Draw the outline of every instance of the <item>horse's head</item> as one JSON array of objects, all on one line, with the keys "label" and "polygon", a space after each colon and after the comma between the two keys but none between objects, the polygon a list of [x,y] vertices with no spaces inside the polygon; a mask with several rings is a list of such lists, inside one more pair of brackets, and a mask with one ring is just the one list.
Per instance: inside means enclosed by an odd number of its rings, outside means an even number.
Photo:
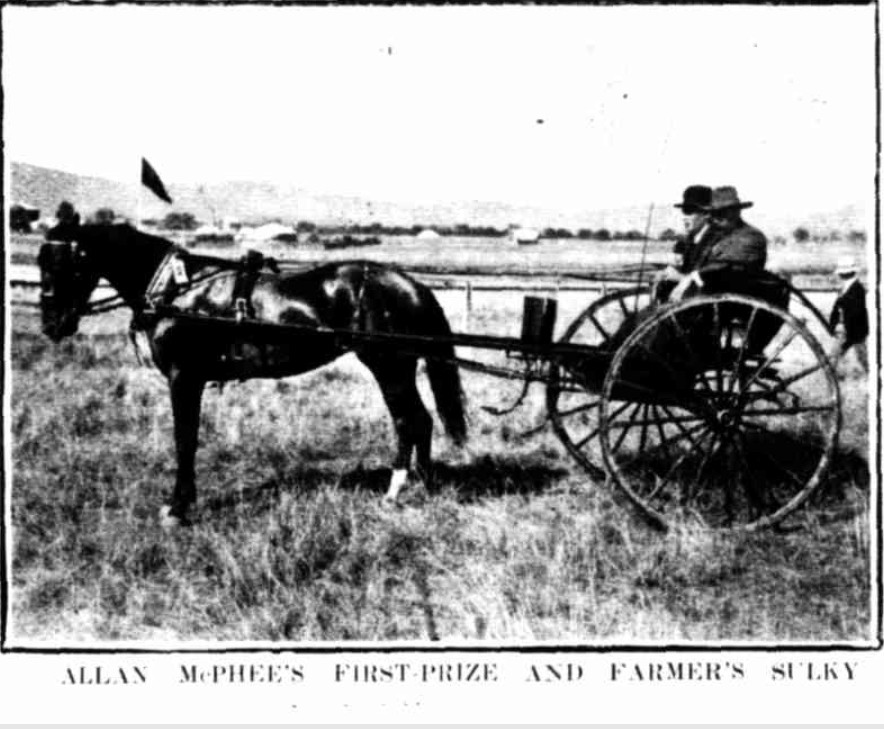
[{"label": "horse's head", "polygon": [[87,310],[90,297],[98,282],[99,274],[90,267],[87,246],[83,245],[79,220],[63,222],[46,232],[46,242],[42,244],[38,256],[41,278],[40,306],[43,333],[56,342],[77,332],[80,316]]}]

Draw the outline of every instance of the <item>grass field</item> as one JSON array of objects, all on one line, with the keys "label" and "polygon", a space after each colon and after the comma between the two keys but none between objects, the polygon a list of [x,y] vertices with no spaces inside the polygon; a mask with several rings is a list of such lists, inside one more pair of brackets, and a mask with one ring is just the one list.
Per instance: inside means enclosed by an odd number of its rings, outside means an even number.
[{"label": "grass field", "polygon": [[[467,447],[458,451],[439,434],[433,436],[438,479],[432,492],[418,485],[407,491],[398,509],[381,504],[393,453],[393,431],[377,388],[354,358],[296,379],[235,384],[206,392],[197,462],[198,522],[191,528],[165,534],[155,515],[174,474],[170,408],[163,380],[137,363],[125,333],[126,317],[116,313],[85,322],[80,335],[55,346],[39,334],[36,312],[16,309],[13,317],[11,410],[8,420],[12,438],[12,642],[66,645],[82,641],[187,640],[520,642],[538,640],[579,643],[657,641],[843,641],[871,639],[868,488],[868,392],[865,377],[849,366],[843,386],[845,424],[836,463],[815,502],[793,519],[789,530],[744,536],[682,529],[663,535],[648,528],[609,488],[578,470],[549,430],[525,440],[519,435],[543,420],[543,397],[538,387],[521,410],[500,420],[480,408],[514,399],[519,385],[465,373],[471,433]],[[517,333],[520,297],[490,294],[477,299],[471,325],[476,332]],[[460,315],[454,298],[442,299],[456,329]],[[579,310],[576,300],[563,308],[563,322]],[[424,400],[433,402],[422,376]]]}]

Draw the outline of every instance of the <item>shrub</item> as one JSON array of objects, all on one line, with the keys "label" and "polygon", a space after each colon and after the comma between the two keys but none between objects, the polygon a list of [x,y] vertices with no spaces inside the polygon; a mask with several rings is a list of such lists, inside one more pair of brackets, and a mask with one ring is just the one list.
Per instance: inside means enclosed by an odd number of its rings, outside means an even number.
[{"label": "shrub", "polygon": [[193,214],[186,212],[170,212],[164,217],[162,227],[168,230],[194,230],[199,226]]}]

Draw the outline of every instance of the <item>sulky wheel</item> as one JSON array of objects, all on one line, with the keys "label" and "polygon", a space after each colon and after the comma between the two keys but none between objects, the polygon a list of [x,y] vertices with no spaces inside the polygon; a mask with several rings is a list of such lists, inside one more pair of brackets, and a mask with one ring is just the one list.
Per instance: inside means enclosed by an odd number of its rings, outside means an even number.
[{"label": "sulky wheel", "polygon": [[[591,373],[582,370],[580,361],[569,362],[564,360],[551,363],[550,375],[546,392],[548,413],[556,434],[576,460],[593,476],[600,478],[604,476],[601,452],[598,444],[600,396],[597,394],[605,372]],[[637,312],[648,310],[651,302],[650,287],[632,287],[613,291],[597,299],[571,323],[561,338],[560,343],[584,345],[613,353],[633,327],[623,325],[635,321]]]},{"label": "sulky wheel", "polygon": [[605,464],[614,483],[657,526],[696,521],[710,528],[752,530],[776,523],[800,507],[819,484],[834,451],[840,426],[840,400],[837,380],[824,350],[800,320],[760,299],[725,294],[695,298],[661,308],[633,332],[615,354],[602,387],[600,440]]}]

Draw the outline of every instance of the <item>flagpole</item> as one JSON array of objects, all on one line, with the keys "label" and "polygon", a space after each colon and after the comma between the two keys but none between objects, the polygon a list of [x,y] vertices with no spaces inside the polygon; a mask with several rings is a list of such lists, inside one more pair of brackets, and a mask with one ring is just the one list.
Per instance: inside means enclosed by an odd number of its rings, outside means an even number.
[{"label": "flagpole", "polygon": [[139,162],[136,192],[136,214],[135,229],[140,230],[142,215],[142,178],[143,162]]}]

